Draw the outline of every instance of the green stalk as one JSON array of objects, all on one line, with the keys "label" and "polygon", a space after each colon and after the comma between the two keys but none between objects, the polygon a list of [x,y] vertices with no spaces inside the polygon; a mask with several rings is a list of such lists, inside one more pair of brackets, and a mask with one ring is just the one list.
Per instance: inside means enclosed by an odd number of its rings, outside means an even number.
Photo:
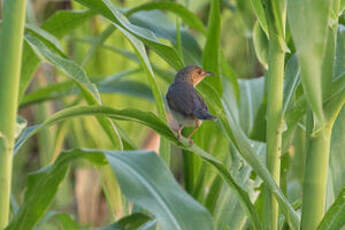
[{"label": "green stalk", "polygon": [[[308,229],[315,230],[324,216],[327,185],[327,181],[329,162],[330,145],[332,132],[332,127],[334,123],[341,106],[333,111],[332,106],[333,101],[337,104],[337,98],[342,95],[338,93],[338,96],[331,98],[330,102],[324,104],[324,112],[326,116],[326,124],[319,130],[313,129],[313,117],[310,111],[307,115],[307,151],[305,171],[303,187],[303,197],[302,220],[302,229]],[[327,98],[331,92],[331,86],[333,74],[335,50],[336,44],[338,23],[334,23],[329,29],[326,49],[322,69],[322,73],[323,99]],[[339,105],[343,104],[340,101]]]},{"label": "green stalk", "polygon": [[[271,36],[269,47],[268,79],[267,106],[267,132],[266,136],[267,144],[267,167],[275,181],[279,186],[280,178],[280,163],[282,140],[282,124],[283,90],[284,62],[284,51],[277,36]],[[265,202],[265,223],[267,229],[278,229],[278,216],[279,212],[278,203],[273,194],[266,185]]]},{"label": "green stalk", "polygon": [[327,177],[329,160],[329,156],[331,136],[332,125],[328,124],[316,133],[313,135],[313,122],[312,115],[309,111],[308,116],[307,139],[307,149],[306,164],[303,188],[303,197],[302,220],[301,229],[308,229],[313,230],[317,228],[324,214],[327,185]]},{"label": "green stalk", "polygon": [[1,116],[0,123],[0,189],[1,193],[0,200],[0,230],[4,229],[7,225],[9,220],[9,214],[11,186],[12,163],[14,142],[14,134],[16,123],[17,106],[21,64],[22,49],[26,6],[26,0],[8,0],[4,2],[3,9],[3,16],[0,34],[0,48],[1,52],[0,65],[0,112]]}]

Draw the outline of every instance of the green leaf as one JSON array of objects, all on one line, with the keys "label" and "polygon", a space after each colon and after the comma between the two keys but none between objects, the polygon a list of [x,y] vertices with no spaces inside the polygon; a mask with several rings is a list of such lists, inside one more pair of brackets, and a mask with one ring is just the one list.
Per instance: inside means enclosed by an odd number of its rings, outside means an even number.
[{"label": "green leaf", "polygon": [[91,83],[86,74],[84,70],[79,67],[76,63],[72,61],[55,54],[36,37],[31,35],[26,34],[25,37],[26,41],[29,43],[36,53],[38,55],[49,62],[57,68],[64,72],[67,76],[74,80],[80,88],[87,99],[89,101],[92,103],[100,102],[100,97],[97,89],[95,85]]},{"label": "green leaf", "polygon": [[257,214],[246,193],[241,187],[236,184],[231,175],[224,164],[220,162],[212,156],[195,145],[190,146],[188,139],[182,138],[179,143],[174,133],[158,118],[153,114],[134,109],[118,110],[104,106],[94,105],[96,106],[82,106],[65,109],[53,115],[40,125],[32,126],[25,129],[15,146],[15,152],[17,152],[24,143],[26,141],[33,135],[45,127],[47,127],[68,118],[84,115],[105,115],[111,118],[116,119],[132,121],[142,124],[151,128],[169,140],[185,149],[198,155],[205,161],[214,166],[227,184],[234,189],[234,193],[236,194],[251,220],[256,229],[261,229],[259,220]]},{"label": "green leaf", "polygon": [[266,35],[260,26],[258,22],[256,22],[253,29],[253,42],[256,55],[258,59],[265,69],[268,69],[268,55],[269,43],[268,39]]},{"label": "green leaf", "polygon": [[183,191],[161,159],[154,152],[134,152],[130,154],[124,154],[120,152],[106,152],[106,156],[110,165],[112,166],[118,179],[122,191],[128,199],[141,206],[149,210],[157,219],[162,229],[192,229],[196,228],[203,229],[213,229],[213,226],[210,214],[200,205],[196,202],[184,191]]},{"label": "green leaf", "polygon": [[81,229],[79,225],[77,224],[75,220],[73,220],[71,216],[69,214],[65,213],[58,212],[54,211],[49,211],[42,219],[38,225],[39,226],[38,229],[44,229],[40,226],[43,226],[43,224],[51,220],[51,219],[55,219],[58,220],[59,223],[62,228],[62,229],[77,230]]},{"label": "green leaf", "polygon": [[[153,32],[157,37],[166,39],[170,41],[176,48],[177,44],[177,37],[176,30],[177,28],[174,22],[171,21],[167,16],[167,15],[159,11],[150,11],[148,12],[140,12],[131,16],[130,19],[131,22],[136,25],[147,29]],[[198,43],[194,37],[185,27],[180,28],[183,56],[187,64],[201,64],[201,58],[202,54],[201,49]]]},{"label": "green leaf", "polygon": [[182,5],[174,2],[166,2],[162,1],[164,2],[152,2],[146,3],[130,9],[125,14],[129,16],[137,12],[142,11],[161,10],[168,11],[174,13],[180,17],[183,21],[186,24],[191,28],[203,33],[205,35],[206,31],[202,22],[198,17]]},{"label": "green leaf", "polygon": [[104,165],[108,162],[115,173],[121,188],[121,190],[128,199],[148,210],[155,216],[163,229],[192,229],[195,227],[206,229],[213,229],[211,217],[205,208],[192,199],[178,184],[161,159],[153,152],[138,151],[128,152],[107,151],[87,149],[77,149],[61,153],[55,163],[30,175],[28,181],[28,187],[23,204],[17,215],[6,230],[17,229],[31,229],[42,216],[57,192],[58,187],[66,175],[68,167],[73,160],[83,159],[100,166]]},{"label": "green leaf", "polygon": [[217,117],[225,133],[227,138],[234,144],[242,156],[247,162],[269,187],[270,189],[276,197],[279,203],[283,213],[288,220],[290,227],[294,229],[299,229],[299,218],[289,202],[277,185],[269,172],[262,162],[258,158],[250,142],[237,123],[232,112],[225,101],[221,99],[216,91],[210,87],[204,84],[199,89],[203,97],[211,109],[216,112]]},{"label": "green leaf", "polygon": [[[229,226],[229,229],[245,229],[246,223],[248,218],[246,214],[240,205],[237,198],[230,188],[223,188],[222,192],[219,196],[217,203],[216,211],[214,215],[215,220],[217,229],[224,229],[221,227],[225,225]],[[254,172],[252,168],[248,165],[234,148],[231,148],[231,164],[230,166],[232,175],[239,185],[246,190],[251,200],[256,201],[259,194],[258,188],[263,181],[257,176],[253,177]],[[266,151],[266,147],[264,143],[252,142],[257,150],[258,157],[264,159]]]},{"label": "green leaf", "polygon": [[152,91],[155,99],[159,114],[160,118],[164,120],[166,119],[163,99],[156,79],[151,66],[148,56],[147,56],[145,48],[142,42],[137,39],[127,31],[120,27],[118,27],[119,29],[130,42],[135,50],[135,51],[141,62],[144,70],[145,71],[147,76],[148,76],[148,81],[152,88]]},{"label": "green leaf", "polygon": [[267,38],[268,36],[268,27],[264,10],[261,0],[252,0],[250,1],[253,9],[256,15],[258,21],[262,30],[263,30],[266,35]]},{"label": "green leaf", "polygon": [[53,36],[49,33],[42,29],[34,25],[27,24],[25,27],[26,31],[26,33],[30,33],[37,37],[39,37],[41,41],[45,43],[45,45],[49,46],[50,49],[52,49],[57,52],[62,56],[64,56],[64,54],[61,46],[60,43],[57,38]]},{"label": "green leaf", "polygon": [[284,77],[283,101],[283,114],[285,114],[288,108],[291,104],[296,91],[300,83],[300,69],[297,62],[297,56],[293,55],[288,61],[286,65]]},{"label": "green leaf", "polygon": [[220,54],[219,56],[220,50],[220,29],[221,25],[219,0],[211,0],[211,7],[209,15],[208,23],[207,38],[203,53],[203,61],[202,59],[203,68],[207,71],[213,72],[216,76],[204,81],[210,84],[222,94],[222,86],[220,76]]},{"label": "green leaf", "polygon": [[27,125],[27,120],[26,120],[20,116],[17,116],[16,123],[15,132],[14,136],[16,137],[14,138],[18,138],[19,136]]},{"label": "green leaf", "polygon": [[336,200],[326,213],[320,224],[317,229],[318,230],[338,230],[342,228],[345,224],[345,217],[344,219],[345,213],[345,186],[339,194]]},{"label": "green leaf", "polygon": [[[331,5],[329,0],[292,0],[288,2],[288,16],[292,37],[297,51],[298,59],[301,69],[301,78],[307,100],[311,108],[317,119],[318,125],[320,126],[324,119],[322,100],[323,96],[322,87],[322,65],[327,43],[328,21],[328,17]],[[309,22],[313,22],[313,26],[310,26]]]},{"label": "green leaf", "polygon": [[[44,59],[48,61],[65,74],[75,82],[82,92],[88,104],[100,104],[101,102],[99,93],[95,85],[91,83],[83,69],[79,67],[76,63],[70,60],[60,56],[51,50],[42,42],[36,37],[28,34],[25,35],[25,39],[32,47],[36,53]],[[123,149],[123,148],[121,139],[115,126],[111,121],[105,118],[99,117],[97,119],[112,142],[115,148]]]},{"label": "green leaf", "polygon": [[341,24],[339,24],[338,29],[337,39],[336,48],[336,53],[334,71],[334,79],[342,75],[345,71],[345,26]]},{"label": "green leaf", "polygon": [[234,143],[242,156],[247,162],[255,171],[269,187],[270,189],[277,199],[282,210],[289,223],[290,227],[297,230],[299,227],[299,219],[296,213],[287,199],[277,185],[269,172],[262,162],[258,158],[253,150],[252,145],[238,125],[237,125],[229,108],[223,103],[226,113],[227,117],[226,118],[228,122],[222,120],[222,125],[223,125],[227,135]]},{"label": "green leaf", "polygon": [[[231,82],[234,96],[236,97],[236,101],[239,102],[240,100],[240,93],[239,84],[237,79],[237,75],[235,72],[228,63],[224,54],[224,52],[221,52],[221,72],[223,76],[224,76]],[[224,85],[224,80],[223,83]]]},{"label": "green leaf", "polygon": [[255,118],[258,112],[264,96],[264,76],[259,78],[255,78],[248,80],[241,80],[239,81],[241,96],[241,102],[239,112],[239,121],[243,131],[248,135],[253,131],[254,126]]},{"label": "green leaf", "polygon": [[[139,71],[135,69],[121,72],[107,77],[100,82],[95,83],[100,94],[111,94],[118,93],[138,97],[146,99],[152,101],[154,100],[151,89],[145,84],[138,82],[130,80],[121,80],[125,77],[133,74]],[[67,96],[72,95],[78,94],[81,92],[74,86],[72,81],[64,81],[46,86],[38,89],[25,95],[23,98],[20,106],[23,107],[33,104],[42,102],[48,100],[56,99]]]},{"label": "green leaf", "polygon": [[97,228],[94,230],[131,230],[136,229],[143,225],[152,219],[148,216],[142,213],[134,213],[127,216],[123,217],[114,223],[110,225],[103,227]]},{"label": "green leaf", "polygon": [[75,0],[78,2],[96,12],[100,14],[114,23],[123,29],[132,34],[138,39],[150,47],[167,62],[171,66],[176,69],[182,69],[183,65],[181,60],[174,49],[170,47],[165,45],[157,40],[156,36],[150,31],[146,29],[136,26],[130,23],[126,17],[121,13],[119,9],[112,4],[109,0],[96,1],[90,0]]},{"label": "green leaf", "polygon": [[98,153],[86,152],[82,154],[75,152],[70,152],[68,153],[60,154],[58,158],[54,164],[30,174],[28,178],[28,184],[23,203],[17,214],[6,229],[7,230],[31,230],[47,210],[68,170],[70,161],[76,159],[76,158],[88,160],[97,165],[106,165],[106,158],[102,155]]},{"label": "green leaf", "polygon": [[[72,11],[59,11],[53,15],[44,22],[41,28],[52,35],[58,38],[61,38],[72,30],[79,26],[94,15],[94,13],[90,11]],[[29,45],[25,42],[24,44],[22,60],[21,77],[19,95],[19,100],[21,99],[30,83],[33,76],[33,74],[40,62],[40,58],[36,57],[34,52]]]},{"label": "green leaf", "polygon": [[331,183],[334,197],[338,194],[345,185],[345,167],[344,169],[345,161],[344,149],[345,139],[345,107],[343,107],[338,116],[333,126],[332,132],[330,152],[330,178]]}]

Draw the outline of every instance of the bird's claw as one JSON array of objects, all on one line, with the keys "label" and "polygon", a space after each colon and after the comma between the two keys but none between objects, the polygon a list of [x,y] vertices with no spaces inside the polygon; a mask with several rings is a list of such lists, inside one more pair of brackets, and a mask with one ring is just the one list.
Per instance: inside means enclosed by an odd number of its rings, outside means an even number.
[{"label": "bird's claw", "polygon": [[194,143],[194,141],[190,138],[189,139],[189,143],[191,147]]}]

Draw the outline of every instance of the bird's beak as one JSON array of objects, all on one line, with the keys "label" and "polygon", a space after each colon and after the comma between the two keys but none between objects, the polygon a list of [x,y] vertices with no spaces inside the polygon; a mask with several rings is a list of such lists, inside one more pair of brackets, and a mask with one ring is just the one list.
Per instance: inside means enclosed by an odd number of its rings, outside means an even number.
[{"label": "bird's beak", "polygon": [[205,72],[205,76],[204,74],[205,77],[210,76],[216,76],[214,73],[210,72]]}]

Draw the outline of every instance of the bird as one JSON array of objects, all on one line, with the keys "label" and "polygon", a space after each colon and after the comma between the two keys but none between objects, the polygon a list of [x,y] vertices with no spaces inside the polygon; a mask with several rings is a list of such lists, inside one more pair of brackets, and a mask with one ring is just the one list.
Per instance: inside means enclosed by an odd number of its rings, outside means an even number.
[{"label": "bird", "polygon": [[181,133],[184,127],[189,126],[194,126],[194,129],[188,137],[190,144],[193,144],[192,137],[201,124],[202,120],[216,120],[216,117],[211,114],[210,113],[206,104],[195,88],[195,86],[199,83],[206,77],[211,76],[216,76],[212,73],[206,71],[197,65],[189,65],[178,71],[175,77],[174,81],[169,87],[166,95],[166,99],[168,107],[172,116],[178,124],[178,128],[172,131],[177,132],[177,137],[179,141],[182,135]]}]

